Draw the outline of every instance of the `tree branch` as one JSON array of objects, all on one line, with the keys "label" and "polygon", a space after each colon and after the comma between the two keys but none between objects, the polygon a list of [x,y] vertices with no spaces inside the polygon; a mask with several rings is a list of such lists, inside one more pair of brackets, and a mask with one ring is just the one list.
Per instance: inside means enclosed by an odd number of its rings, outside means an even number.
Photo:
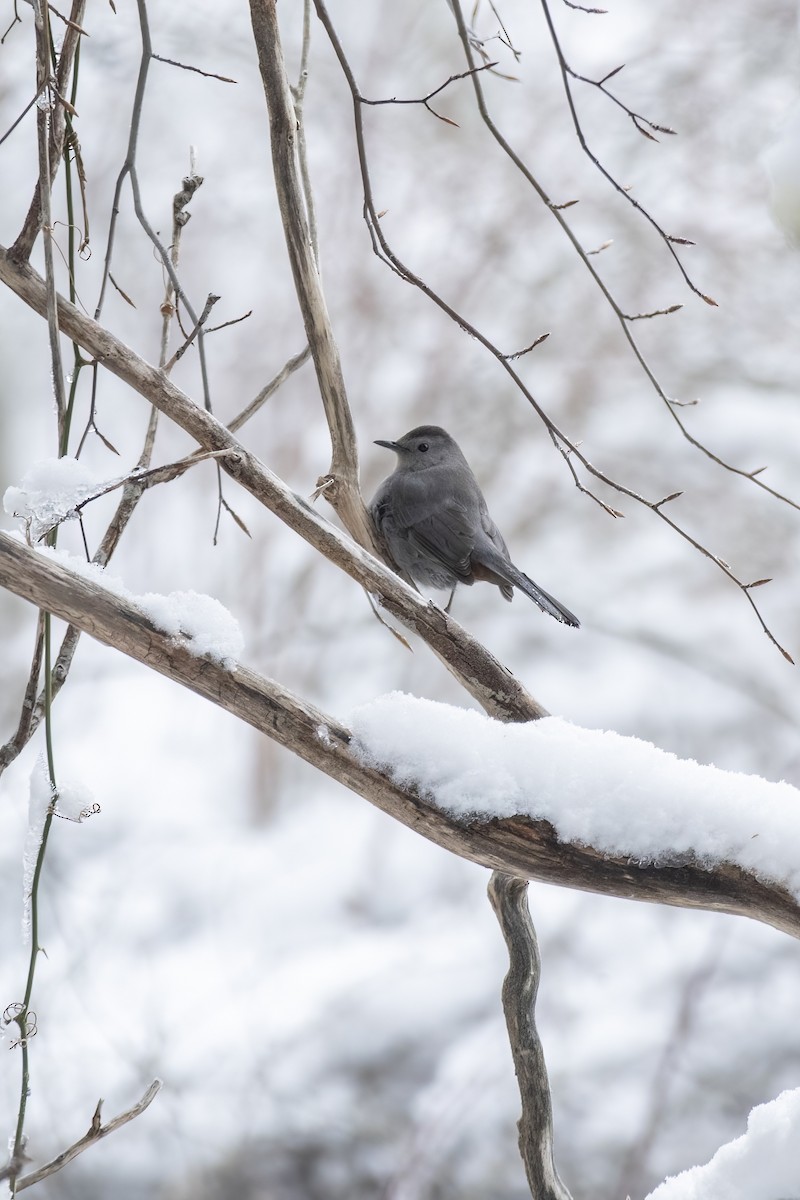
[{"label": "tree branch", "polygon": [[61,1169],[89,1147],[140,1115],[147,1109],[162,1087],[162,1080],[155,1079],[138,1102],[129,1109],[113,1118],[104,1125],[101,1124],[101,1112],[102,1100],[98,1102],[90,1127],[85,1135],[55,1158],[40,1168],[24,1176],[16,1182],[15,1193],[34,1185]]},{"label": "tree branch", "polygon": [[340,359],[321,283],[308,222],[296,146],[297,123],[283,57],[275,0],[250,0],[251,21],[269,114],[273,168],[279,205],[294,282],[316,371],[332,443],[332,457],[325,495],[354,539],[378,554],[379,549],[374,528],[360,495],[357,444]]},{"label": "tree branch", "polygon": [[488,885],[488,895],[508,948],[510,966],[502,986],[502,1001],[522,1104],[522,1114],[519,1123],[519,1147],[532,1197],[536,1200],[571,1200],[570,1194],[560,1179],[554,1163],[552,1110],[549,1083],[542,1045],[535,1022],[535,1006],[541,970],[541,963],[536,934],[527,903],[527,882],[495,870]]},{"label": "tree branch", "polygon": [[462,824],[421,797],[412,787],[403,788],[376,769],[365,766],[351,745],[351,732],[338,721],[271,680],[240,666],[232,670],[194,654],[157,629],[134,604],[121,599],[10,536],[0,532],[0,585],[202,696],[268,736],[427,839],[464,858],[508,874],[592,892],[677,906],[725,912],[758,920],[800,938],[800,904],[782,886],[766,883],[739,867],[722,863],[708,869],[692,863],[644,864],[618,857],[605,857],[591,847],[559,842],[549,822],[518,817]]}]

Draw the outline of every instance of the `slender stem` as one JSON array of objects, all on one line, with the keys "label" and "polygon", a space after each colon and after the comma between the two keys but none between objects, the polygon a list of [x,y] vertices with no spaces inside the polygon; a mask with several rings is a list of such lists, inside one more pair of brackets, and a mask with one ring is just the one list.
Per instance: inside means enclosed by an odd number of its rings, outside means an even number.
[{"label": "slender stem", "polygon": [[[52,825],[55,799],[57,792],[56,786],[52,726],[51,618],[49,613],[44,613],[45,694],[46,698],[45,723],[46,752],[50,790],[53,798],[46,813],[31,886],[30,905],[31,928],[30,933],[30,956],[25,990],[21,1009],[16,1018],[20,1031],[22,1068],[20,1101],[12,1155],[12,1162],[21,1163],[25,1122],[30,1080],[29,1051],[28,1047],[29,1033],[28,1022],[39,950],[39,887],[49,834]],[[15,1176],[12,1180],[12,1195],[15,1191]]]}]

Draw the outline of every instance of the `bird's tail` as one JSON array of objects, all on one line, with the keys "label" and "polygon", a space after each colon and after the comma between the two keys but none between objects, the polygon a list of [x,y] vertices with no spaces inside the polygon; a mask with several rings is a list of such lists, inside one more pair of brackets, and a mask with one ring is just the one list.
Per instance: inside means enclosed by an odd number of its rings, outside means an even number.
[{"label": "bird's tail", "polygon": [[553,617],[558,621],[572,627],[577,628],[581,625],[579,620],[567,609],[523,573],[514,568],[515,576],[511,581],[532,600],[537,604],[540,609]]},{"label": "bird's tail", "polygon": [[508,558],[500,554],[495,546],[481,546],[479,553],[473,552],[472,567],[476,578],[489,578],[501,587],[507,599],[511,599],[511,588],[503,587],[503,583],[512,585],[525,593],[541,610],[560,622],[577,629],[581,624],[573,614],[516,567]]}]

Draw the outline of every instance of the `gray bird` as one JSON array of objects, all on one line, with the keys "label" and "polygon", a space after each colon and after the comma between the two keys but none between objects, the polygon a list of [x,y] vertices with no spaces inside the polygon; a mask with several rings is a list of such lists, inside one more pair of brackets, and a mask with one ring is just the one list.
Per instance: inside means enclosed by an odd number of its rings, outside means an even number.
[{"label": "gray bird", "polygon": [[414,429],[396,441],[377,440],[375,444],[395,451],[398,461],[395,470],[380,485],[370,505],[371,515],[397,566],[419,584],[451,590],[448,611],[457,583],[472,585],[477,579],[497,585],[505,599],[511,602],[514,586],[520,589],[545,612],[566,625],[579,627],[577,618],[511,563],[506,543],[492,519],[475,476],[454,439],[441,427],[425,425]]}]

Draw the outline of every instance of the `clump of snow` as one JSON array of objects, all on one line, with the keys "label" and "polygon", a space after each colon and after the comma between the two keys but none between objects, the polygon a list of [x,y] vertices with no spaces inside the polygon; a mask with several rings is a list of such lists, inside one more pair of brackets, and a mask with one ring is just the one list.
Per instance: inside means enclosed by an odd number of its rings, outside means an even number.
[{"label": "clump of snow", "polygon": [[773,217],[791,244],[800,248],[800,102],[798,102],[788,116],[778,138],[765,153],[762,160],[771,184],[770,205]]},{"label": "clump of snow", "polygon": [[24,475],[20,485],[8,487],[3,498],[3,508],[9,514],[25,521],[30,541],[35,543],[62,520],[76,517],[75,507],[97,491],[99,481],[95,473],[80,460],[67,456],[39,461],[30,467]]},{"label": "clump of snow", "polygon": [[28,824],[23,853],[23,940],[26,945],[30,943],[31,929],[31,899],[35,870],[48,809],[53,799],[53,793],[44,759],[39,756],[30,777],[28,813]]},{"label": "clump of snow", "polygon": [[207,656],[229,667],[234,666],[244,649],[244,639],[240,628],[234,617],[216,598],[192,591],[178,591],[165,595],[150,593],[131,597],[134,603],[160,629],[198,656]]},{"label": "clump of snow", "polygon": [[83,783],[70,782],[66,784],[59,784],[57,796],[56,811],[57,815],[73,822],[79,823],[87,818],[100,812],[100,806],[95,801],[92,791]]},{"label": "clump of snow", "polygon": [[119,578],[106,573],[102,567],[59,549],[39,546],[38,552],[53,559],[90,582],[104,588],[133,605],[153,622],[156,627],[197,657],[206,656],[231,669],[240,658],[244,648],[244,638],[238,623],[231,613],[215,598],[192,591],[178,591],[164,595],[156,593],[137,594],[129,590]]},{"label": "clump of snow", "polygon": [[82,783],[72,781],[59,786],[54,794],[44,757],[40,754],[31,773],[29,787],[28,824],[23,853],[23,937],[25,944],[29,944],[31,933],[31,900],[35,871],[48,811],[54,799],[56,814],[75,822],[81,822],[87,817],[100,811],[90,790]]},{"label": "clump of snow", "polygon": [[412,785],[441,808],[466,821],[522,815],[551,822],[562,841],[593,846],[603,853],[653,864],[689,855],[708,868],[723,861],[734,863],[762,878],[782,882],[800,898],[800,792],[792,786],[685,760],[637,738],[578,727],[556,716],[522,724],[498,722],[482,714],[394,692],[357,709],[351,718],[355,751],[366,764],[385,770],[401,785]]},{"label": "clump of snow", "polygon": [[707,1164],[694,1167],[666,1180],[648,1196],[646,1200],[796,1200],[800,1195],[800,1166],[798,1162],[798,1146],[800,1142],[800,1089],[786,1090],[774,1100],[754,1108],[749,1115],[747,1133],[721,1147]]}]

